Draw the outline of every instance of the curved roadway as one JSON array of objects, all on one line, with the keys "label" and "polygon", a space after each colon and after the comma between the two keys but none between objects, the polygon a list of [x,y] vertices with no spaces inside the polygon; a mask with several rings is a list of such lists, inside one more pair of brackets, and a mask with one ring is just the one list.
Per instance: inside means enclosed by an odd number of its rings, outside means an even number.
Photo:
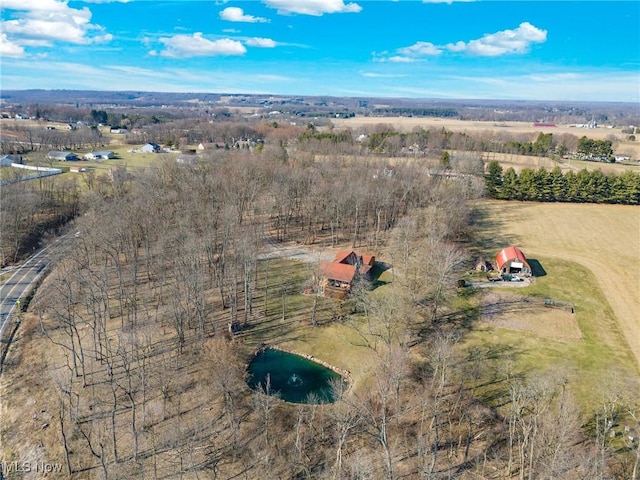
[{"label": "curved roadway", "polygon": [[10,323],[11,316],[18,306],[18,302],[27,294],[34,284],[41,276],[51,261],[53,254],[53,248],[62,237],[53,244],[41,250],[30,258],[15,271],[7,281],[3,282],[0,288],[0,339],[4,334],[5,330]]}]

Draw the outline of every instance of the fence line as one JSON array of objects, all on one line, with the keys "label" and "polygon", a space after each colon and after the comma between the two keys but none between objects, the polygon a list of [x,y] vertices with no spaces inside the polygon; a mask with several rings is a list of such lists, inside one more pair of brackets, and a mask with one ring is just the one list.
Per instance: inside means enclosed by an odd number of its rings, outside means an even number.
[{"label": "fence line", "polygon": [[36,171],[37,173],[26,175],[16,179],[11,180],[7,180],[0,182],[0,186],[3,186],[23,181],[55,175],[62,173],[62,170],[58,168],[42,167],[25,165],[16,163],[12,163],[11,167],[23,169],[25,170]]}]

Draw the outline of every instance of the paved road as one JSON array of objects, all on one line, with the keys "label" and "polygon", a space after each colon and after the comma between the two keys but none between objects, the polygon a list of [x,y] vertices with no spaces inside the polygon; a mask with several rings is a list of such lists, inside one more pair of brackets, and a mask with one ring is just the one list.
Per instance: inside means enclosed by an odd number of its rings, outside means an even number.
[{"label": "paved road", "polygon": [[52,245],[43,249],[28,259],[25,263],[15,270],[12,276],[0,286],[0,336],[1,338],[10,322],[10,318],[17,306],[17,302],[27,293],[35,281],[37,281],[45,270],[51,260],[53,250]]}]

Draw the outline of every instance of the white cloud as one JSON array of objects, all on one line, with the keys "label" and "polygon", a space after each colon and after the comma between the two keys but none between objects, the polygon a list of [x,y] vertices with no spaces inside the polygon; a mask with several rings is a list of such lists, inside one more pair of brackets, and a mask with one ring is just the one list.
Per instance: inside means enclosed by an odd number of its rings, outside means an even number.
[{"label": "white cloud", "polygon": [[107,33],[107,34],[95,36],[93,39],[95,43],[107,43],[113,40],[113,35]]},{"label": "white cloud", "polygon": [[442,53],[441,49],[435,45],[429,42],[424,42],[420,41],[410,46],[398,49],[397,51],[399,54],[411,57],[428,56],[438,55]]},{"label": "white cloud", "polygon": [[357,13],[361,11],[362,7],[355,3],[351,3],[345,4],[343,0],[263,0],[267,6],[277,9],[278,14],[285,14],[295,13],[316,16],[320,16],[324,14],[339,13]]},{"label": "white cloud", "polygon": [[443,45],[436,45],[430,42],[420,41],[412,45],[396,49],[393,56],[388,57],[386,52],[379,53],[376,61],[401,62],[407,63],[420,60],[425,57],[441,55],[445,51],[453,53],[464,53],[479,56],[496,56],[510,54],[523,54],[528,52],[533,43],[545,43],[548,31],[537,28],[528,22],[523,22],[515,30],[506,30],[484,35],[481,39],[472,40],[467,43],[460,41]]},{"label": "white cloud", "polygon": [[244,55],[247,49],[238,41],[227,39],[210,40],[203,37],[202,32],[197,32],[192,35],[176,35],[172,37],[165,38],[161,38],[160,42],[164,44],[166,49],[159,54],[166,57],[176,58],[200,56],[233,55]]},{"label": "white cloud", "polygon": [[442,52],[442,48],[435,45],[433,43],[420,41],[412,45],[396,49],[393,55],[389,55],[389,52],[382,52],[375,55],[375,60],[382,62],[405,63],[410,63],[423,60],[423,57],[434,56],[440,55]]},{"label": "white cloud", "polygon": [[368,78],[402,78],[407,76],[408,75],[402,74],[390,74],[371,72],[364,72],[363,71],[362,76]]},{"label": "white cloud", "polygon": [[237,7],[228,7],[220,12],[220,18],[227,21],[236,22],[256,23],[260,23],[269,22],[266,18],[251,16],[253,15],[246,15],[242,9]]},{"label": "white cloud", "polygon": [[91,23],[92,12],[86,7],[79,9],[69,7],[66,1],[54,0],[3,0],[3,8],[8,14],[9,19],[1,22],[0,27],[6,37],[4,41],[20,47],[52,47],[54,42],[60,42],[78,44],[86,44],[109,41],[113,38],[111,34],[97,33],[105,31],[103,27]]},{"label": "white cloud", "polygon": [[265,48],[273,48],[277,46],[277,44],[274,40],[267,38],[254,37],[246,40],[246,44],[250,46]]},{"label": "white cloud", "polygon": [[106,3],[128,3],[132,0],[81,0],[85,3],[91,3],[95,4]]},{"label": "white cloud", "polygon": [[24,48],[14,42],[10,41],[4,33],[0,33],[0,57],[22,57],[24,54]]},{"label": "white cloud", "polygon": [[391,57],[381,59],[380,61],[386,62],[399,63],[410,63],[415,62],[418,60],[415,58],[405,56],[397,55],[395,56],[389,56]]},{"label": "white cloud", "polygon": [[486,34],[481,38],[476,40],[472,40],[467,43],[460,41],[446,45],[445,48],[452,52],[461,52],[479,56],[496,56],[508,54],[522,54],[528,52],[532,44],[537,43],[545,43],[547,36],[547,31],[538,28],[527,22],[523,22],[515,30],[505,30],[491,34]]}]

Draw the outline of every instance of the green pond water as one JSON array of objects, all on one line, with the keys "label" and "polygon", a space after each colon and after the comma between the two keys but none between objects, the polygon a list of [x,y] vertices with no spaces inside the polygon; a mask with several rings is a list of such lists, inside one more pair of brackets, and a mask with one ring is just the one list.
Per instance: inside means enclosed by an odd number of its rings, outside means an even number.
[{"label": "green pond water", "polygon": [[268,377],[270,384],[270,392],[277,395],[283,400],[294,403],[310,403],[310,394],[315,398],[313,403],[332,403],[337,400],[331,387],[331,380],[345,381],[342,377],[332,370],[301,356],[269,348],[258,354],[250,364],[248,368],[249,377],[248,385],[256,391],[260,385],[265,391]]}]

